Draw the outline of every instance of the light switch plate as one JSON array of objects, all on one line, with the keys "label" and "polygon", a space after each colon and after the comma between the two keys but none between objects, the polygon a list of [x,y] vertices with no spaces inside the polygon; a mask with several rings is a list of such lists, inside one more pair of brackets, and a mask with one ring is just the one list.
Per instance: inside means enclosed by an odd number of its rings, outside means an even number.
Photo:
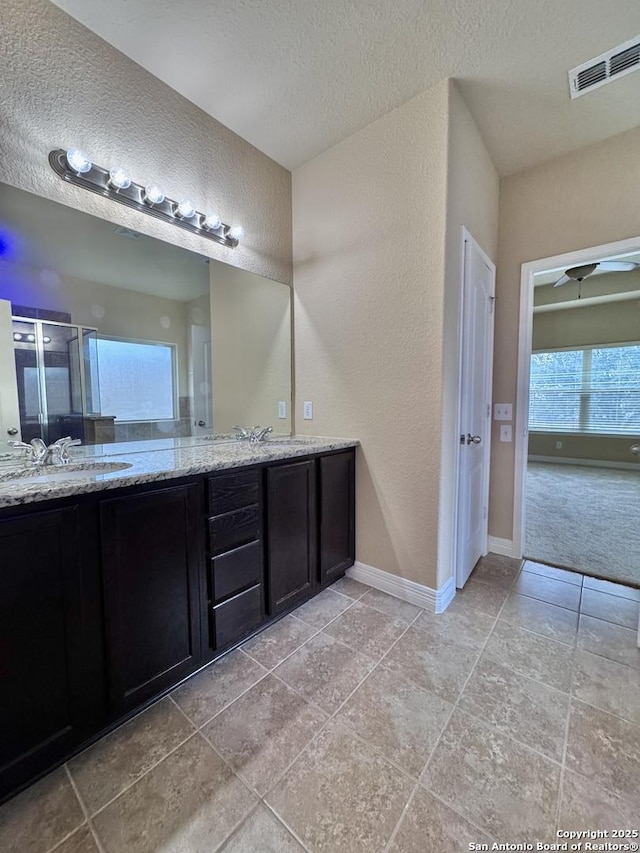
[{"label": "light switch plate", "polygon": [[286,401],[279,401],[278,404],[278,419],[286,419],[287,415],[287,405]]},{"label": "light switch plate", "polygon": [[500,442],[512,442],[512,428],[511,424],[506,425],[500,425]]},{"label": "light switch plate", "polygon": [[303,407],[303,418],[306,420],[313,420],[313,401],[305,401]]},{"label": "light switch plate", "polygon": [[512,421],[513,417],[512,416],[512,403],[494,403],[494,421]]}]

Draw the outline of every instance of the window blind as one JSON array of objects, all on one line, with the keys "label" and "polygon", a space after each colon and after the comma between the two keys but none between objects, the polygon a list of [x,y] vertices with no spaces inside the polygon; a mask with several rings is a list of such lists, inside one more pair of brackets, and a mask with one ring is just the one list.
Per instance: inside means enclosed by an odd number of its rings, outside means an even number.
[{"label": "window blind", "polygon": [[529,429],[533,431],[576,432],[629,435],[640,433],[640,344],[599,347],[586,347],[570,350],[533,352],[531,358]]}]

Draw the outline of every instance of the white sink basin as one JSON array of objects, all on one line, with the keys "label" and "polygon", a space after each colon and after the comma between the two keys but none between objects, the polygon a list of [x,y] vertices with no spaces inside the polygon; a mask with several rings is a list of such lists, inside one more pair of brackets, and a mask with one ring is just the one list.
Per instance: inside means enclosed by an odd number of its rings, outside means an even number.
[{"label": "white sink basin", "polygon": [[92,463],[79,463],[66,466],[49,466],[34,468],[28,468],[0,473],[0,487],[7,485],[27,485],[35,483],[50,483],[93,479],[108,474],[125,470],[131,467],[131,463],[125,462],[96,462]]}]

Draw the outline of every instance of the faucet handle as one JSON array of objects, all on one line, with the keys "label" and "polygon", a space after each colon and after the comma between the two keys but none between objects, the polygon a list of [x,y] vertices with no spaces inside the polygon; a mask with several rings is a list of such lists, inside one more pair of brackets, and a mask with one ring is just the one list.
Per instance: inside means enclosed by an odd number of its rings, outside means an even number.
[{"label": "faucet handle", "polygon": [[239,440],[246,439],[250,438],[250,430],[244,427],[236,425],[232,428],[236,431],[236,439]]},{"label": "faucet handle", "polygon": [[51,445],[51,449],[57,451],[60,463],[63,464],[68,464],[71,459],[68,448],[72,446],[78,446],[82,444],[81,439],[73,439],[69,436],[57,440]]}]

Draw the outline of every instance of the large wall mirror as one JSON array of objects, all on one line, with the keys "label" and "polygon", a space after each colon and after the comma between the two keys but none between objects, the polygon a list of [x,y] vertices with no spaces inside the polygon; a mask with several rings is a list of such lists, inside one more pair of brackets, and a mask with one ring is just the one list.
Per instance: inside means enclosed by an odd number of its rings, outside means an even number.
[{"label": "large wall mirror", "polygon": [[0,184],[0,442],[41,437],[48,443],[68,434],[88,445],[171,439],[177,443],[230,434],[235,426],[272,425],[277,433],[290,433],[291,389],[291,298],[290,287],[235,268],[15,188]]}]

